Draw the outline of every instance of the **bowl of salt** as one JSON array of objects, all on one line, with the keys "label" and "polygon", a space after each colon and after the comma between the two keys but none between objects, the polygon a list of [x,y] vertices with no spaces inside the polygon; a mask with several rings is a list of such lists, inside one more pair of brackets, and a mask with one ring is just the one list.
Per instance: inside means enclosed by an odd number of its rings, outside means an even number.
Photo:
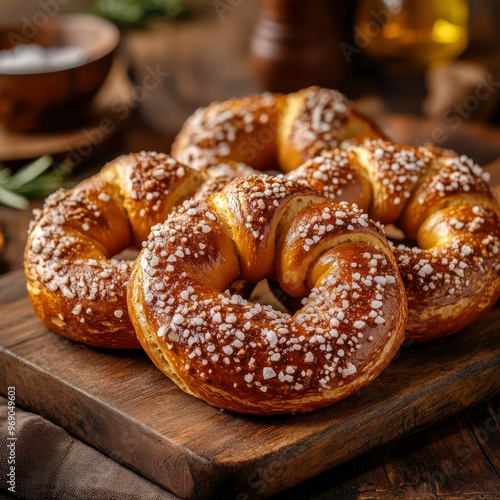
[{"label": "bowl of salt", "polygon": [[3,27],[0,31],[0,123],[11,130],[31,132],[62,130],[81,125],[86,121],[90,112],[92,100],[110,72],[114,54],[119,42],[120,34],[115,25],[106,20],[96,16],[85,14],[66,14],[53,17],[45,25],[33,30],[28,30],[21,24],[9,27]]}]

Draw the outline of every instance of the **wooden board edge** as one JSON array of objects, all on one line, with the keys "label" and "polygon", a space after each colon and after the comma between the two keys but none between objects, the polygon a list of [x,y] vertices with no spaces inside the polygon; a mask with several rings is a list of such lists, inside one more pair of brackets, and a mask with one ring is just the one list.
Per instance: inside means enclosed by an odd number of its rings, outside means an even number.
[{"label": "wooden board edge", "polygon": [[[360,443],[358,429],[349,428],[349,422],[344,426],[345,434],[343,445],[350,444],[341,455],[329,454],[329,448],[335,446],[335,442],[327,436],[338,432],[333,427],[324,431],[321,437],[317,435],[310,439],[299,442],[270,454],[256,464],[246,464],[246,473],[244,477],[233,477],[231,484],[231,496],[226,497],[242,500],[263,498],[281,492],[350,460],[384,445],[415,433],[471,407],[500,395],[500,381],[497,376],[500,356],[482,365],[475,366],[469,375],[479,378],[486,383],[472,386],[468,385],[466,379],[462,385],[463,391],[456,398],[444,399],[439,386],[446,385],[446,381],[439,381],[415,398],[410,395],[399,401],[382,424],[385,428],[384,434],[378,438],[377,428],[380,424],[380,415],[370,411],[364,415],[363,431],[367,438]],[[311,460],[311,457],[326,457],[322,462]],[[457,380],[463,377],[464,373],[457,373]],[[308,470],[307,478],[301,471]]]},{"label": "wooden board edge", "polygon": [[[158,484],[185,498],[222,498],[220,487],[228,488],[239,498],[254,498],[279,492],[370,450],[409,434],[500,393],[500,381],[493,376],[500,365],[500,355],[495,355],[472,366],[462,366],[461,370],[435,382],[410,398],[400,402],[384,424],[388,429],[382,439],[372,440],[377,434],[369,424],[378,421],[375,414],[365,414],[367,441],[356,443],[354,430],[346,428],[346,439],[354,445],[342,455],[322,462],[314,461],[309,457],[330,457],[326,443],[331,446],[334,426],[324,430],[321,436],[313,435],[291,445],[276,449],[261,458],[244,461],[211,461],[192,450],[179,448],[164,436],[138,422],[130,432],[130,417],[90,394],[86,393],[20,357],[9,350],[0,348],[0,392],[6,394],[7,379],[15,380],[15,386],[26,388],[21,394],[34,394],[24,402],[20,396],[20,405],[45,417],[72,433],[95,448],[144,475]],[[57,413],[57,402],[62,396],[71,399],[83,417],[76,422],[66,420]],[[476,380],[470,387],[466,385],[450,406],[450,400],[443,401],[440,396],[446,388],[441,385],[452,382],[456,384],[461,380]],[[0,282],[18,291],[20,297],[26,295],[22,270],[0,277]],[[157,456],[156,461],[144,460],[161,440],[166,459]],[[98,443],[86,438],[91,434],[96,435],[104,431]],[[55,394],[52,402],[44,400],[42,393]],[[418,416],[414,410],[427,407],[432,409]],[[102,410],[96,420],[95,402]],[[32,390],[39,385],[48,387],[45,391]],[[108,442],[118,443],[110,449]]]},{"label": "wooden board edge", "polygon": [[[194,454],[190,450],[180,449],[163,436],[139,423],[131,427],[129,417],[89,394],[77,389],[33,364],[0,347],[0,394],[6,396],[8,386],[16,386],[16,403],[22,408],[40,415],[104,454],[183,498],[198,498],[200,484],[195,480],[204,475],[215,478],[221,474],[221,468]],[[77,417],[70,418],[58,412],[57,399],[66,398],[66,404],[71,404]],[[158,449],[158,441],[161,441],[162,457],[154,456],[153,450]],[[99,408],[99,412],[95,411],[96,401]],[[87,439],[89,435],[93,436],[92,440]],[[53,399],[46,394],[54,395]],[[39,390],[33,391],[34,386]]]},{"label": "wooden board edge", "polygon": [[[453,399],[442,399],[443,384],[450,384],[450,379],[439,380],[431,386],[424,388],[416,397],[409,395],[397,402],[384,422],[385,432],[379,437],[380,416],[374,411],[365,413],[363,427],[366,439],[359,442],[358,429],[351,428],[348,422],[340,423],[348,446],[342,454],[334,456],[327,451],[335,444],[329,435],[339,434],[338,426],[327,428],[320,436],[314,435],[255,460],[218,462],[199,456],[192,450],[180,448],[163,436],[139,423],[131,427],[129,417],[89,394],[76,390],[60,379],[2,348],[0,356],[0,393],[6,395],[8,385],[15,385],[20,406],[41,415],[105,454],[183,498],[258,498],[280,492],[364,453],[421,429],[500,393],[500,382],[493,376],[500,361],[497,357],[458,372],[454,378],[456,382],[466,375],[482,383],[470,385],[464,380],[461,394]],[[57,412],[56,400],[62,397],[69,399],[78,417],[69,419]],[[163,456],[153,456],[160,439]],[[46,394],[54,394],[55,400],[45,397]],[[96,402],[100,409],[97,416],[95,410]],[[33,385],[43,390],[33,391]],[[322,461],[310,457],[325,457]]]}]

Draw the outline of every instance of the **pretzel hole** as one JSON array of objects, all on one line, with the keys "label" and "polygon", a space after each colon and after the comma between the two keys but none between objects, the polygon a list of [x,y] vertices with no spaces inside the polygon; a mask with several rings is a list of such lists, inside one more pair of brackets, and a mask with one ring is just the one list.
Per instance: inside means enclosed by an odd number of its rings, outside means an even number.
[{"label": "pretzel hole", "polygon": [[299,303],[302,297],[298,298],[290,296],[284,292],[276,281],[264,279],[256,283],[247,282],[241,278],[232,283],[227,289],[230,295],[238,295],[251,302],[270,306],[275,310],[291,314],[303,306]]},{"label": "pretzel hole", "polygon": [[254,287],[249,297],[249,301],[265,305],[269,305],[274,309],[281,312],[292,314],[302,307],[300,301],[302,298],[298,299],[290,296],[283,291],[277,282],[264,279],[257,283]]},{"label": "pretzel hole", "polygon": [[400,228],[393,224],[384,224],[384,229],[387,239],[391,242],[396,246],[403,245],[409,248],[419,247],[423,249],[422,243],[419,239],[415,240],[407,237],[404,232]]},{"label": "pretzel hole", "polygon": [[140,250],[135,248],[130,247],[132,248],[127,248],[114,255],[112,258],[118,260],[127,260],[134,261],[137,257],[139,253]]},{"label": "pretzel hole", "polygon": [[402,242],[406,240],[407,239],[403,231],[399,228],[393,224],[387,224],[384,228],[387,238],[393,241]]}]

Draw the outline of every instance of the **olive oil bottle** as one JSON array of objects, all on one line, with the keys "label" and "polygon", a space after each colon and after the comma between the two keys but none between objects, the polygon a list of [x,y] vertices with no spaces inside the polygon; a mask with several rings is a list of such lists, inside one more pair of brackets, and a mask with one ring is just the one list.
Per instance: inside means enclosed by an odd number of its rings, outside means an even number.
[{"label": "olive oil bottle", "polygon": [[468,0],[361,0],[356,15],[355,34],[355,42],[371,58],[377,63],[381,64],[385,70],[407,73],[419,72],[452,61],[464,51],[468,42]]}]

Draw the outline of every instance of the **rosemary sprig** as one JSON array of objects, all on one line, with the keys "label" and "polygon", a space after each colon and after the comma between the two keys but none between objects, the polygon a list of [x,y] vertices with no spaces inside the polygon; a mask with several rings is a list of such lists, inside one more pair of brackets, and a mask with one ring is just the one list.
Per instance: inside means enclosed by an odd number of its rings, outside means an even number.
[{"label": "rosemary sprig", "polygon": [[29,201],[24,197],[15,193],[15,192],[6,189],[0,185],[0,202],[4,204],[13,208],[17,208],[22,210],[29,208]]},{"label": "rosemary sprig", "polygon": [[64,182],[64,178],[71,170],[71,166],[67,161],[55,166],[52,157],[45,155],[18,170],[17,172],[13,173],[8,168],[0,167],[0,203],[15,208],[23,210],[29,208],[29,198],[42,198],[61,187],[68,184]]}]

